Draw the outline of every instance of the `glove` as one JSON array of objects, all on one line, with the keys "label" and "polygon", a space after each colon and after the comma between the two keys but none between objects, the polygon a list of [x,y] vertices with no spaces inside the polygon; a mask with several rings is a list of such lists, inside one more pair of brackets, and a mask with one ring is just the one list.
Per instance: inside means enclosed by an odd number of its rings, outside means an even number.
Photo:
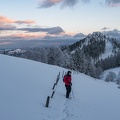
[{"label": "glove", "polygon": [[67,82],[71,85],[72,87],[72,83],[71,82]]}]

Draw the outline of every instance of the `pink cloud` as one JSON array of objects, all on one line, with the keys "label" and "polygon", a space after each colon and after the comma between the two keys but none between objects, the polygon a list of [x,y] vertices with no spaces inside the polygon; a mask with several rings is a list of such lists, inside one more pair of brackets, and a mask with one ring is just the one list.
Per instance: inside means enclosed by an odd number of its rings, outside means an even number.
[{"label": "pink cloud", "polygon": [[19,20],[15,20],[8,18],[4,16],[0,16],[0,23],[12,23],[25,24],[34,24],[36,22],[32,20],[25,20],[23,21]]},{"label": "pink cloud", "polygon": [[0,16],[0,22],[3,23],[14,23],[15,21],[4,16]]},{"label": "pink cloud", "polygon": [[33,39],[42,38],[47,34],[41,33],[43,34],[37,33],[14,33],[16,34],[12,34],[11,37],[21,38],[26,39]]},{"label": "pink cloud", "polygon": [[15,21],[15,23],[22,24],[34,24],[35,22],[36,21],[30,20],[20,21],[19,19],[19,21]]}]

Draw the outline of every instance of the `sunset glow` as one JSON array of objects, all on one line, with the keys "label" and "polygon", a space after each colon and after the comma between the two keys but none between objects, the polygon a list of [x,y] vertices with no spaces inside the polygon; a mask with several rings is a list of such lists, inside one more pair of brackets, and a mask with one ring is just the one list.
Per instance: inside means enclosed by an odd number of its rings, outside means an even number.
[{"label": "sunset glow", "polygon": [[120,9],[120,0],[99,0],[101,1],[93,0],[28,0],[21,0],[16,2],[16,0],[12,0],[12,2],[9,0],[0,0],[0,7],[1,11],[0,18],[0,40],[6,40],[5,44],[7,44],[8,40],[16,39],[17,40],[19,39],[24,41],[25,40],[39,39],[40,40],[53,40],[51,39],[61,40],[65,39],[66,40],[72,39],[74,42],[74,38],[79,40],[82,37],[96,31],[112,33],[115,37],[115,35],[120,36],[120,27],[119,23],[120,19],[119,13]]}]

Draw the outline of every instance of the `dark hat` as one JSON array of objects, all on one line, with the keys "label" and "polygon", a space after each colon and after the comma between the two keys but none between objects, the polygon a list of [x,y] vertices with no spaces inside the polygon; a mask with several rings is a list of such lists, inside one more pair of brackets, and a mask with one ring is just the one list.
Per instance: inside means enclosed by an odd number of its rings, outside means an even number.
[{"label": "dark hat", "polygon": [[69,71],[68,70],[67,75],[71,75],[71,71]]}]

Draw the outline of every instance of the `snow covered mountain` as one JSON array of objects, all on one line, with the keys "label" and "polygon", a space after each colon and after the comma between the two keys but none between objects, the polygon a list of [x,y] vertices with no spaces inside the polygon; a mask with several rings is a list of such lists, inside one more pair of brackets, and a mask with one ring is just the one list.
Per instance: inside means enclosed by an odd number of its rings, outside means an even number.
[{"label": "snow covered mountain", "polygon": [[[33,61],[20,58],[12,57],[10,56],[0,55],[0,120],[119,120],[120,118],[120,89],[118,89],[116,84],[112,83],[108,83],[100,80],[97,80],[84,74],[80,73],[76,73],[72,72],[72,83],[73,83],[72,87],[73,93],[71,95],[71,99],[65,99],[65,89],[63,81],[62,82],[63,71],[67,72],[67,69],[55,66]],[[52,88],[57,76],[60,71],[60,79],[55,89],[55,95],[50,100],[50,104],[48,108],[45,107],[46,100],[47,96],[50,96],[52,92]],[[75,98],[72,97],[74,93]]]},{"label": "snow covered mountain", "polygon": [[93,33],[86,36],[87,37],[69,46],[68,47],[71,52],[73,52],[77,49],[79,48],[80,49],[86,54],[87,54],[94,59],[97,59],[98,60],[107,58],[108,56],[115,55],[120,49],[120,42],[119,42],[114,38],[110,38],[109,36],[102,34],[104,33],[98,32],[93,32]]}]

